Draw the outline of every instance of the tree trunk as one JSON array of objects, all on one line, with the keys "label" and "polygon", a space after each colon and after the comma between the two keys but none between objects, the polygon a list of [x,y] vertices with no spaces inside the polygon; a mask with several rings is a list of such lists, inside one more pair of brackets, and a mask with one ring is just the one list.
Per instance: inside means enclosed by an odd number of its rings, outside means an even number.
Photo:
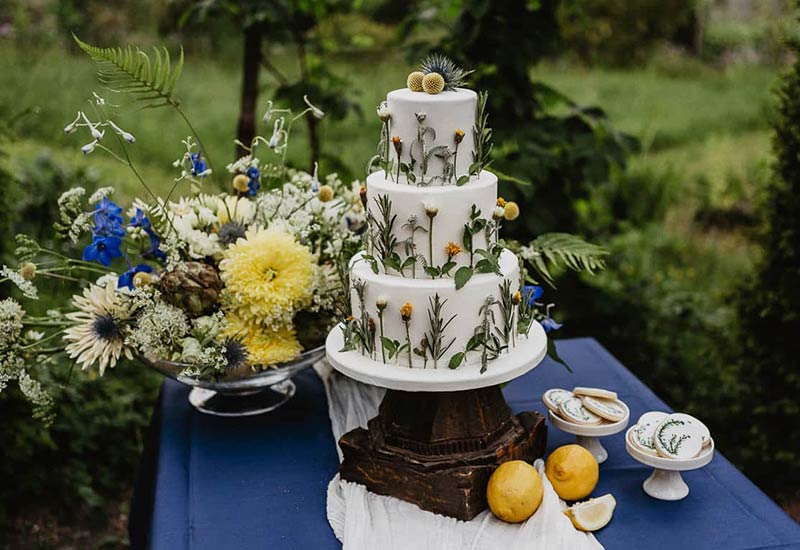
[{"label": "tree trunk", "polygon": [[[239,120],[238,118],[236,137],[240,142],[249,145],[255,135],[256,106],[258,94],[259,73],[262,55],[262,28],[258,23],[245,28],[244,33],[243,70]],[[235,160],[248,153],[245,149],[237,145]]]}]

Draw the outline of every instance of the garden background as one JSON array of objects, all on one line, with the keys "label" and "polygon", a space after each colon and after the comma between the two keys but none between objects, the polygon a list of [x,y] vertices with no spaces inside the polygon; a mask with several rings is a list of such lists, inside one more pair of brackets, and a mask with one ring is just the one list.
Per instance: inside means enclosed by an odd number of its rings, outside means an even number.
[{"label": "garden background", "polygon": [[[57,212],[56,199],[67,187],[113,185],[121,202],[140,192],[127,168],[98,153],[87,159],[62,129],[95,90],[120,107],[119,124],[136,135],[135,160],[153,189],[168,190],[185,131],[171,111],[139,110],[126,99],[104,91],[97,82],[94,63],[76,47],[71,34],[96,45],[166,46],[175,55],[182,45],[187,60],[177,94],[209,148],[223,163],[234,160],[234,136],[248,136],[269,99],[296,105],[305,93],[329,114],[321,122],[311,117],[290,150],[291,163],[306,170],[318,159],[322,175],[335,170],[346,180],[361,179],[381,129],[373,111],[388,90],[401,87],[416,60],[429,51],[444,51],[475,71],[474,87],[489,90],[496,168],[521,180],[503,182],[500,193],[521,203],[523,214],[505,235],[524,242],[545,231],[575,232],[609,249],[608,270],[592,277],[561,273],[548,297],[559,304],[554,315],[565,324],[558,337],[594,336],[673,407],[697,415],[708,423],[721,450],[795,517],[800,518],[798,319],[800,229],[797,161],[796,124],[800,124],[797,74],[784,80],[780,109],[776,89],[795,58],[787,44],[799,34],[793,3],[782,0],[587,0],[579,3],[554,0],[344,0],[258,1],[10,0],[0,4],[0,263],[13,265],[14,233],[27,233],[47,241]],[[65,367],[42,375],[60,387],[54,423],[46,429],[10,386],[0,397],[0,548],[37,547],[124,548],[128,505],[142,441],[162,378],[135,362],[124,362],[102,378]],[[51,296],[75,290],[57,285],[47,289]],[[47,292],[38,307],[48,309]]]}]

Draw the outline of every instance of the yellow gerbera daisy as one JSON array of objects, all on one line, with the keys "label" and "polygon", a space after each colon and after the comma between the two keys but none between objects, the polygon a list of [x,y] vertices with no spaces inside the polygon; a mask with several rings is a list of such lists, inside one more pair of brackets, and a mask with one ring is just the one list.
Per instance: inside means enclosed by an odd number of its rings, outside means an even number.
[{"label": "yellow gerbera daisy", "polygon": [[308,248],[297,242],[294,236],[281,229],[272,228],[249,230],[244,239],[240,239],[225,251],[224,258],[220,263],[220,275],[226,286],[225,299],[229,310],[235,310],[238,315],[250,321],[273,327],[289,325],[296,311],[308,303],[312,295],[313,269],[314,258]]},{"label": "yellow gerbera daisy", "polygon": [[282,327],[275,329],[271,329],[258,324],[252,323],[234,314],[229,313],[225,316],[228,324],[226,331],[226,336],[234,338],[241,342],[247,348],[248,356],[248,362],[252,365],[259,367],[272,367],[295,358],[302,352],[302,347],[298,341],[293,327]]}]

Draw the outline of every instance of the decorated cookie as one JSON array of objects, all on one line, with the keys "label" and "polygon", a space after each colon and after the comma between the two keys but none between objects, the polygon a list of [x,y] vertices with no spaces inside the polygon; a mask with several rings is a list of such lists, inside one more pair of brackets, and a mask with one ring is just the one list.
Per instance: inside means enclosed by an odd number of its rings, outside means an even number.
[{"label": "decorated cookie", "polygon": [[602,423],[602,418],[587,410],[583,405],[580,399],[576,397],[572,397],[563,401],[559,406],[559,413],[565,420],[579,424],[592,425]]},{"label": "decorated cookie", "polygon": [[618,396],[615,392],[603,389],[598,388],[584,387],[576,387],[572,390],[574,394],[580,396],[587,396],[594,397],[611,400],[617,400]]},{"label": "decorated cookie", "polygon": [[655,449],[660,456],[681,460],[693,458],[698,455],[703,446],[702,431],[698,426],[674,415],[668,415],[657,427],[653,437]]},{"label": "decorated cookie", "polygon": [[653,411],[643,414],[638,421],[631,432],[631,443],[643,452],[656,456],[658,454],[655,448],[654,441],[655,430],[664,419],[668,416],[667,413]]},{"label": "decorated cookie", "polygon": [[611,400],[588,396],[581,396],[580,398],[585,408],[591,412],[602,418],[612,422],[617,422],[623,420],[626,415],[626,409],[619,400]]},{"label": "decorated cookie", "polygon": [[570,391],[558,388],[554,388],[545,392],[542,397],[542,401],[548,409],[559,415],[559,407],[562,402],[575,396]]},{"label": "decorated cookie", "polygon": [[694,425],[699,428],[704,445],[710,443],[711,439],[710,432],[708,428],[701,421],[694,417],[690,415],[682,413],[672,413],[671,417],[680,419],[685,421],[690,424]]}]

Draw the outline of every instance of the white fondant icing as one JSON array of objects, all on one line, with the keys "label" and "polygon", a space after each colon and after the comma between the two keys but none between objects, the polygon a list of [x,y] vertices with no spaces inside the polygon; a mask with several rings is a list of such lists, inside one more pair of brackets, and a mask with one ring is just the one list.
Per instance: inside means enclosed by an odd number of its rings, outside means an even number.
[{"label": "white fondant icing", "polygon": [[[447,300],[443,307],[442,317],[446,321],[455,316],[443,335],[445,344],[455,339],[448,351],[437,363],[437,367],[447,369],[450,358],[456,353],[463,351],[481,321],[480,309],[489,295],[499,299],[501,294],[500,286],[504,279],[510,279],[512,291],[519,288],[519,268],[516,255],[506,249],[499,258],[502,276],[494,274],[477,274],[463,287],[456,291],[453,279],[413,279],[374,273],[360,254],[354,257],[351,263],[351,302],[353,314],[358,319],[361,314],[360,302],[352,282],[358,280],[365,281],[365,306],[369,317],[373,319],[377,327],[376,359],[381,360],[379,317],[376,303],[379,298],[389,301],[383,314],[384,335],[402,344],[406,342],[406,330],[400,314],[400,308],[407,302],[414,306],[408,330],[412,347],[419,347],[423,337],[429,330],[428,311],[430,307],[429,300],[438,294],[441,300]],[[499,305],[493,306],[495,321],[493,325],[498,327],[502,325],[503,316]],[[403,353],[392,361],[399,367],[408,367],[408,353]],[[480,353],[474,352],[467,355],[467,364],[480,363]],[[424,362],[422,358],[412,353],[412,366],[423,368]],[[433,361],[429,358],[426,368],[433,368]]]},{"label": "white fondant icing", "polygon": [[[436,138],[427,140],[427,149],[440,145],[446,146],[455,151],[455,131],[461,129],[464,133],[463,140],[458,146],[455,170],[455,178],[468,174],[469,168],[473,161],[474,141],[473,131],[477,102],[477,95],[474,91],[462,88],[433,95],[422,92],[416,92],[403,88],[388,93],[387,101],[391,116],[389,133],[390,137],[399,136],[403,143],[400,161],[408,164],[411,160],[410,152],[418,136],[419,125],[416,115],[424,112],[426,116],[424,125],[432,128]],[[443,160],[435,156],[429,160],[428,175],[438,175],[442,174]],[[420,155],[416,148],[414,154],[418,161],[414,171],[417,176],[421,176]],[[390,146],[390,158],[397,160],[395,149]]]},{"label": "white fondant icing", "polygon": [[[381,195],[387,195],[392,204],[392,213],[397,216],[393,230],[398,243],[396,251],[404,261],[409,255],[403,243],[411,236],[411,229],[405,226],[411,216],[416,216],[417,223],[427,231],[430,219],[426,214],[424,205],[429,204],[439,209],[433,221],[432,245],[434,266],[442,266],[447,260],[445,246],[451,241],[463,247],[464,226],[468,221],[473,203],[481,212],[481,218],[489,220],[497,200],[497,176],[484,170],[477,180],[463,186],[441,186],[421,187],[388,181],[382,170],[369,175],[367,179],[367,210],[377,219],[381,219],[375,198]],[[414,235],[414,243],[417,254],[430,261],[429,233],[418,230]],[[473,238],[473,250],[487,249],[486,233],[482,231]],[[452,259],[458,264],[450,273],[451,278],[458,267],[469,264],[469,255],[465,250]],[[415,273],[416,278],[426,278],[422,262],[418,260]],[[404,273],[407,278],[412,276],[411,269],[407,268]],[[400,275],[394,270],[389,270],[391,274]]]}]

